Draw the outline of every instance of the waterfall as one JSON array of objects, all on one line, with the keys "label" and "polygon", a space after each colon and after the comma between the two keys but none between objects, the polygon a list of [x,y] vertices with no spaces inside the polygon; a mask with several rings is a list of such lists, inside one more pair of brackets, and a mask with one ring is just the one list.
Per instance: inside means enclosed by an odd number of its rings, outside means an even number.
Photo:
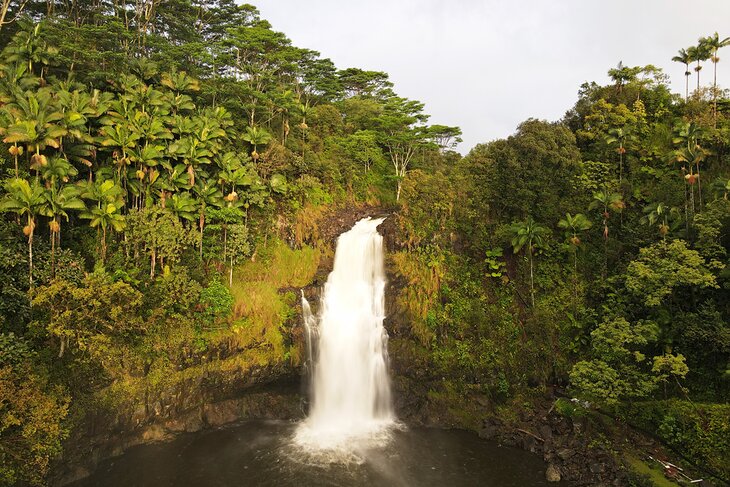
[{"label": "waterfall", "polygon": [[387,366],[387,333],[383,326],[385,281],[382,238],[375,229],[384,219],[366,218],[356,223],[352,229],[340,236],[337,242],[333,269],[324,287],[318,316],[313,316],[306,300],[302,294],[302,301],[307,338],[312,340],[307,346],[308,360],[314,363],[312,374],[312,403],[309,416],[300,426],[295,439],[298,443],[321,449],[347,448],[349,444],[358,440],[376,437],[394,423]]},{"label": "waterfall", "polygon": [[315,364],[314,348],[318,335],[317,318],[313,314],[309,303],[304,296],[304,290],[301,291],[302,310],[303,322],[306,335],[305,334],[306,346],[306,359],[304,363],[305,374],[307,379],[307,383],[311,385],[314,377],[314,362]]}]

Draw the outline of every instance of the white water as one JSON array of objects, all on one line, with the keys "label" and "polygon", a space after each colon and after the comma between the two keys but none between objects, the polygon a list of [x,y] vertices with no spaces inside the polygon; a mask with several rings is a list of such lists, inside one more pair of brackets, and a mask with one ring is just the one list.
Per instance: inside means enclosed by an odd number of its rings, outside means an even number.
[{"label": "white water", "polygon": [[336,249],[334,266],[323,289],[319,316],[314,317],[304,296],[302,300],[307,338],[311,340],[308,346],[308,361],[314,364],[312,379],[312,404],[309,417],[298,427],[295,442],[303,446],[321,450],[353,450],[360,444],[386,439],[389,427],[394,424],[387,367],[387,333],[383,327],[385,281],[382,238],[375,229],[384,219],[367,219],[357,222],[353,228],[339,237]]}]

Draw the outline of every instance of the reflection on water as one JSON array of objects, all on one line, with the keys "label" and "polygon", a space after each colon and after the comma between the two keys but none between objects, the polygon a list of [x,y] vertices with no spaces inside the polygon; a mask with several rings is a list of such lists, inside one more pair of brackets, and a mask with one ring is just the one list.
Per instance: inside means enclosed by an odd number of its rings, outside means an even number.
[{"label": "reflection on water", "polygon": [[249,421],[229,428],[184,435],[169,443],[133,447],[122,456],[103,462],[92,477],[73,484],[74,487],[106,486],[110,487],[277,486],[354,486],[446,486],[523,487],[548,485],[544,477],[545,465],[538,457],[517,449],[502,447],[482,440],[469,432],[418,428],[403,428],[391,430],[392,437],[386,446],[356,448],[349,458],[338,457],[334,463],[329,463],[324,456],[302,450],[293,443],[296,424],[287,422]]}]

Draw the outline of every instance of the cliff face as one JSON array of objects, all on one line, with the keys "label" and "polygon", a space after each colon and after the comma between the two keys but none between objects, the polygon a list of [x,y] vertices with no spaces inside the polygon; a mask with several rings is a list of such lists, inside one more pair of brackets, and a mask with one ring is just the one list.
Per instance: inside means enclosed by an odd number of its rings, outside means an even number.
[{"label": "cliff face", "polygon": [[107,399],[110,404],[99,404],[83,408],[86,413],[77,417],[63,457],[55,471],[51,484],[62,485],[89,474],[101,460],[122,454],[127,448],[140,444],[168,440],[178,433],[193,432],[249,418],[284,419],[295,419],[303,417],[298,374],[295,368],[284,362],[252,365],[246,351],[233,353],[222,361],[198,367],[193,371],[182,371],[178,377],[171,377],[164,386],[145,384],[147,390],[121,398],[113,386],[98,397]]}]

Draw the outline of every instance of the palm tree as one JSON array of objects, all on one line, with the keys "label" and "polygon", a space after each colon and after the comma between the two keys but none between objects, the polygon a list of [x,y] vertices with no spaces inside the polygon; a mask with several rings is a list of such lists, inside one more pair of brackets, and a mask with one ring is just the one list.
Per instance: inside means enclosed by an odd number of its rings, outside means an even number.
[{"label": "palm tree", "polygon": [[100,241],[100,252],[102,265],[105,261],[107,245],[107,229],[112,228],[117,231],[122,231],[126,225],[120,209],[125,205],[122,196],[124,192],[122,187],[115,183],[113,179],[104,179],[99,175],[96,181],[81,181],[77,183],[80,197],[96,202],[95,206],[81,213],[79,217],[90,220],[90,226],[101,230]]},{"label": "palm tree", "polygon": [[[685,163],[690,166],[689,174],[685,174],[685,178],[690,185],[698,184],[698,190],[700,209],[703,203],[701,187],[700,168],[700,163],[704,161],[708,154],[699,144],[699,138],[703,132],[701,128],[693,122],[684,124],[674,129],[676,133],[672,140],[674,144],[679,144],[680,148],[674,151],[675,161],[683,164]],[[694,212],[693,190],[692,192],[692,207]],[[696,175],[694,174],[693,165],[696,169]]]},{"label": "palm tree", "polygon": [[635,81],[637,76],[641,71],[641,67],[626,67],[620,60],[616,68],[609,69],[608,74],[610,78],[614,81],[617,93],[621,93],[623,86],[633,81]]},{"label": "palm tree", "polygon": [[160,84],[172,90],[179,96],[181,92],[192,91],[200,91],[200,85],[199,81],[189,75],[184,71],[172,71],[163,73]]},{"label": "palm tree", "polygon": [[121,212],[123,206],[123,202],[116,202],[103,204],[81,213],[79,217],[90,220],[89,225],[93,228],[100,228],[102,232],[101,241],[101,250],[100,254],[102,266],[105,262],[107,249],[107,230],[110,228],[118,232],[123,231],[126,225],[125,219]]},{"label": "palm tree", "polygon": [[593,200],[588,208],[592,209],[599,208],[603,210],[601,214],[602,218],[604,243],[604,265],[603,276],[607,275],[608,257],[608,242],[609,232],[608,221],[610,217],[610,213],[609,210],[620,211],[626,206],[620,194],[611,192],[607,188],[602,191],[595,192],[593,196]]},{"label": "palm tree", "polygon": [[717,113],[717,64],[720,59],[717,54],[720,48],[730,45],[730,36],[720,40],[718,33],[716,32],[712,35],[701,39],[700,42],[704,44],[708,48],[711,53],[711,57],[710,58],[714,65],[713,86],[713,112],[715,125],[716,125]]},{"label": "palm tree", "polygon": [[166,208],[175,215],[182,221],[183,220],[191,222],[196,219],[198,211],[198,201],[187,192],[174,193],[167,204]]},{"label": "palm tree", "polygon": [[126,166],[130,165],[131,161],[128,155],[128,151],[136,146],[140,136],[136,133],[132,131],[128,125],[114,122],[110,125],[106,125],[101,128],[101,145],[115,148],[113,155],[116,167],[116,179],[118,183],[122,183],[127,180],[122,181],[122,170],[126,171]]},{"label": "palm tree", "polygon": [[605,141],[609,146],[616,145],[616,151],[619,155],[620,160],[619,169],[619,185],[621,185],[623,172],[623,157],[626,152],[625,143],[632,139],[628,127],[624,126],[624,127],[611,128],[608,132],[608,136],[606,136]]},{"label": "palm tree", "polygon": [[545,238],[549,233],[548,229],[537,224],[530,215],[524,222],[516,222],[511,225],[510,230],[512,237],[511,244],[515,254],[519,253],[522,248],[526,247],[529,262],[530,276],[531,303],[534,308],[535,302],[534,283],[533,260],[533,249],[544,245]]},{"label": "palm tree", "polygon": [[6,189],[7,193],[4,198],[0,202],[0,211],[11,211],[15,213],[21,218],[24,214],[27,218],[27,223],[23,228],[23,233],[28,239],[29,273],[29,279],[30,287],[33,288],[33,241],[35,225],[35,218],[45,201],[43,194],[44,190],[37,180],[31,183],[24,179],[15,178],[6,183]]},{"label": "palm tree", "polygon": [[205,222],[205,211],[208,206],[219,208],[223,206],[224,202],[222,192],[216,186],[214,180],[200,178],[193,189],[197,197],[200,204],[199,219],[199,253],[201,261],[203,257],[203,241]]},{"label": "palm tree", "polygon": [[163,159],[165,146],[160,145],[147,144],[129,149],[129,157],[132,163],[136,165],[135,177],[139,182],[139,192],[137,200],[134,205],[138,209],[142,207],[144,202],[146,202],[148,188],[152,183],[152,174],[151,170],[160,164]]},{"label": "palm tree", "polygon": [[195,185],[195,176],[199,165],[210,164],[213,154],[209,149],[207,143],[203,142],[196,136],[191,135],[172,143],[169,147],[169,151],[177,157],[185,165],[187,174],[189,179],[189,188]]},{"label": "palm tree", "polygon": [[265,130],[255,126],[248,126],[246,129],[246,133],[241,136],[242,139],[248,142],[253,145],[253,149],[251,156],[254,161],[258,161],[259,157],[260,157],[257,151],[257,146],[267,144],[271,139],[271,135]]},{"label": "palm tree", "polygon": [[673,57],[672,61],[683,63],[685,66],[686,90],[685,97],[685,101],[689,100],[688,99],[688,94],[689,78],[691,74],[689,67],[689,65],[693,60],[686,49],[681,49],[678,51],[678,55]]},{"label": "palm tree", "polygon": [[14,121],[7,129],[3,142],[15,144],[19,142],[26,144],[29,153],[33,151],[31,162],[32,168],[39,172],[40,168],[46,165],[47,161],[46,157],[40,152],[48,146],[55,148],[60,148],[60,138],[66,134],[66,130],[56,123],[63,118],[63,114],[57,110],[50,91],[46,89],[41,89],[36,92],[29,91],[25,92],[15,91],[14,100],[5,108],[12,116]]},{"label": "palm tree", "polygon": [[641,219],[642,222],[649,225],[655,225],[659,220],[658,230],[663,240],[666,240],[666,236],[670,230],[669,222],[668,218],[671,216],[676,217],[680,211],[675,207],[670,207],[661,202],[660,202],[647,205],[643,210],[644,215]]},{"label": "palm tree", "polygon": [[41,69],[39,74],[42,84],[44,81],[44,72],[46,67],[58,52],[58,49],[47,44],[40,35],[41,23],[34,25],[30,23],[24,23],[21,29],[12,39],[5,48],[3,52],[3,58],[9,63],[15,63],[27,65],[28,72],[32,73],[34,64],[41,64]]},{"label": "palm tree", "polygon": [[91,200],[96,202],[98,208],[107,203],[111,203],[118,202],[124,193],[124,190],[111,179],[105,179],[99,175],[95,181],[80,181],[76,184],[79,188],[79,194],[82,198]]},{"label": "palm tree", "polygon": [[566,213],[565,217],[558,222],[558,227],[564,229],[566,232],[566,237],[573,249],[574,259],[573,279],[574,285],[574,308],[577,301],[577,252],[579,247],[582,242],[578,234],[592,228],[592,223],[586,216],[581,213],[579,213],[574,216],[569,213]]},{"label": "palm tree", "polygon": [[69,219],[68,210],[86,211],[86,206],[79,196],[80,192],[78,187],[74,185],[62,185],[59,190],[54,185],[44,191],[43,196],[45,201],[38,213],[51,219],[49,226],[52,246],[51,253],[51,270],[52,276],[55,276],[55,266],[56,248],[60,246],[61,219]]},{"label": "palm tree", "polygon": [[702,68],[700,63],[709,59],[710,55],[710,51],[704,43],[700,41],[697,46],[692,46],[687,49],[687,53],[692,61],[697,63],[694,70],[697,74],[697,92],[699,96],[700,80],[700,72]]}]

